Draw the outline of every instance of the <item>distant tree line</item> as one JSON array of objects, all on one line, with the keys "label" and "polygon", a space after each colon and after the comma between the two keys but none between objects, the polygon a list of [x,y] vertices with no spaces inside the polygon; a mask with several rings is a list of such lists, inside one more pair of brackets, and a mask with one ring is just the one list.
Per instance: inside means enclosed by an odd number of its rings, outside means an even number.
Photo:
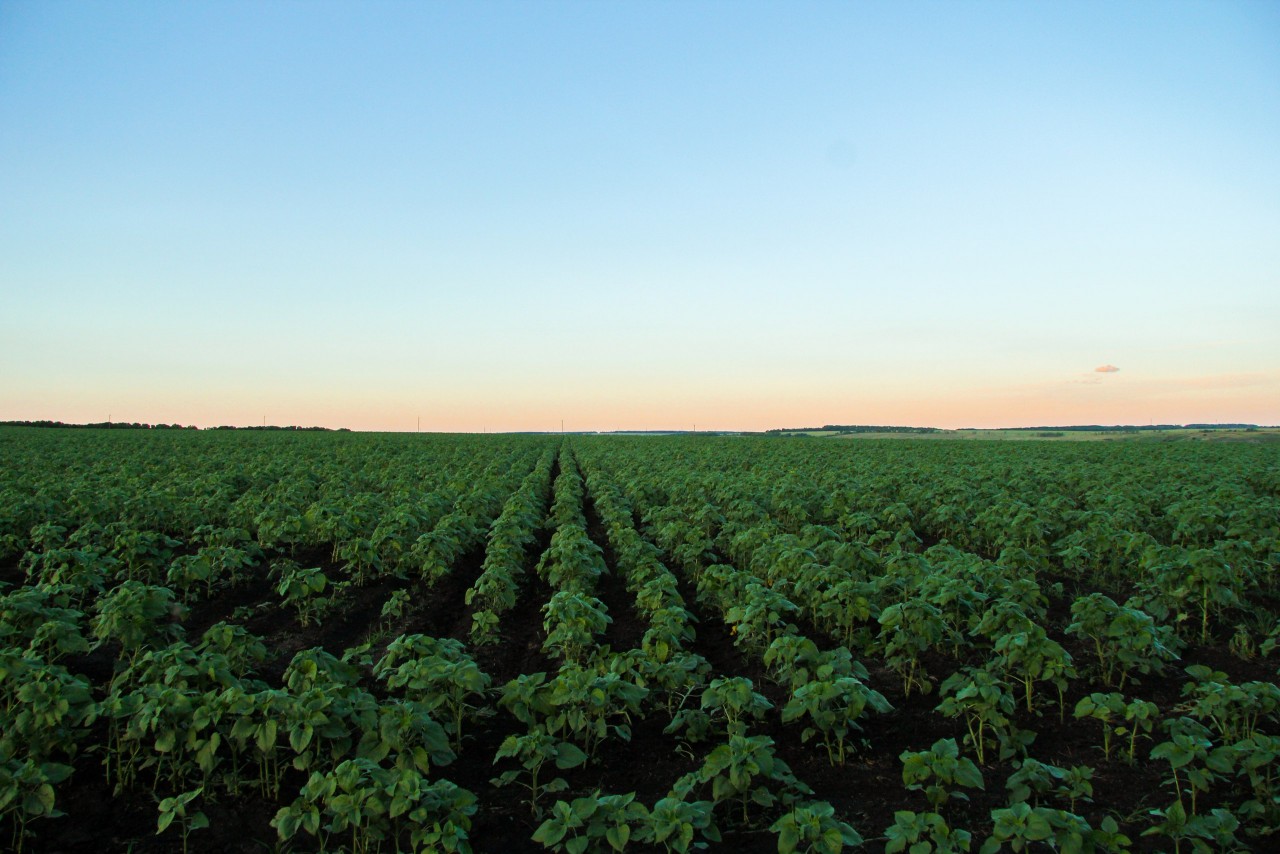
[{"label": "distant tree line", "polygon": [[790,428],[782,428],[767,430],[766,434],[775,434],[793,432],[817,432],[854,433],[933,433],[942,432],[940,428],[930,427],[857,425],[826,425],[822,427]]},{"label": "distant tree line", "polygon": [[[230,425],[221,425],[216,427],[207,429],[220,430],[281,431],[313,431],[326,432],[335,431],[330,428],[314,426],[306,427],[293,425],[289,426],[265,425],[252,425],[243,427],[239,427]],[[350,432],[349,428],[337,428],[335,432]]]},{"label": "distant tree line", "polygon": [[185,426],[178,424],[154,424],[131,422],[103,422],[80,424],[46,420],[28,421],[10,420],[12,421],[0,421],[0,426],[9,426],[47,428],[89,429],[129,429],[133,430],[144,429],[199,429],[194,426]]},{"label": "distant tree line", "polygon": [[1109,426],[1099,425],[1051,426],[1002,428],[1007,430],[1028,431],[1055,431],[1088,432],[1113,431],[1126,432],[1157,431],[1189,429],[1256,429],[1258,425],[1254,424],[1234,423],[1222,423],[1218,424],[1188,424],[1184,425],[1170,424],[1148,425],[1115,425]]},{"label": "distant tree line", "polygon": [[[0,426],[49,428],[90,429],[168,430],[199,430],[195,425],[186,426],[178,424],[153,424],[133,422],[103,422],[78,424],[47,420],[29,421],[12,420],[0,422]],[[318,431],[329,432],[331,428],[314,426],[310,427],[292,426],[260,425],[241,427],[223,425],[207,429],[222,430],[293,431]],[[349,428],[338,428],[338,432],[349,432]]]}]

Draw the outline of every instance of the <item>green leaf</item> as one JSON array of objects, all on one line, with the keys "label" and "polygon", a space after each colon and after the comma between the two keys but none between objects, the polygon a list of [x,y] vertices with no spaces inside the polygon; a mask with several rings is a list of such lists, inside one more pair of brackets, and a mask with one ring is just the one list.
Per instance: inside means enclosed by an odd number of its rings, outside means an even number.
[{"label": "green leaf", "polygon": [[557,819],[551,818],[543,822],[531,837],[533,841],[537,842],[549,848],[554,846],[565,836],[567,829],[563,823]]},{"label": "green leaf", "polygon": [[290,732],[290,744],[293,750],[297,753],[303,753],[313,738],[314,730],[310,724],[303,724],[302,726],[293,728]]},{"label": "green leaf", "polygon": [[258,731],[256,741],[259,750],[264,753],[269,753],[274,749],[277,735],[278,725],[275,720],[267,720]]},{"label": "green leaf", "polygon": [[609,844],[614,850],[621,851],[626,847],[631,835],[631,828],[627,825],[608,828],[606,832],[606,839]]},{"label": "green leaf", "polygon": [[1053,836],[1053,830],[1051,825],[1044,815],[1037,811],[1032,813],[1027,817],[1026,832],[1026,838],[1037,841],[1047,839]]},{"label": "green leaf", "polygon": [[277,813],[274,823],[277,829],[278,836],[282,840],[287,840],[293,837],[299,827],[299,818],[287,808],[281,808]]},{"label": "green leaf", "polygon": [[587,761],[587,755],[579,748],[571,743],[566,742],[561,744],[557,747],[556,758],[556,767],[562,770],[570,769],[581,765]]}]

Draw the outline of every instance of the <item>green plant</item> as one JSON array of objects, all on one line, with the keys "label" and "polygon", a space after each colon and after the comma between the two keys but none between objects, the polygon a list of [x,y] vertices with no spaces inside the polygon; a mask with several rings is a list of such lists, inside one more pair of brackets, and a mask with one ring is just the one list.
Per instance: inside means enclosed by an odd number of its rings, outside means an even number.
[{"label": "green plant", "polygon": [[20,564],[25,570],[28,579],[46,587],[61,587],[75,591],[76,606],[85,607],[106,589],[108,578],[114,577],[118,564],[117,560],[96,547],[78,548],[52,548],[38,553],[30,552],[24,555]]},{"label": "green plant", "polygon": [[[602,550],[589,538],[581,519],[573,519],[566,524],[562,522],[553,536],[550,545],[540,560],[537,570],[556,591],[578,594],[586,594],[595,587],[596,580],[605,570]],[[582,511],[576,508],[575,512],[579,517]]]},{"label": "green plant", "polygon": [[497,644],[500,640],[498,630],[501,623],[501,617],[492,610],[484,609],[476,609],[472,615],[472,625],[469,636],[474,644],[482,646]]},{"label": "green plant", "polygon": [[1130,765],[1136,761],[1136,747],[1139,734],[1150,733],[1158,717],[1158,708],[1151,702],[1140,700],[1126,701],[1122,694],[1113,692],[1108,694],[1094,693],[1082,698],[1075,707],[1074,716],[1078,718],[1091,717],[1101,722],[1103,729],[1103,743],[1104,757],[1110,759],[1112,748],[1112,735],[1128,736],[1126,760]]},{"label": "green plant", "polygon": [[889,606],[880,613],[879,622],[881,626],[880,639],[883,644],[886,663],[903,677],[904,695],[909,696],[914,688],[927,695],[934,686],[920,666],[920,655],[945,641],[951,632],[940,610],[928,602],[912,599]]},{"label": "green plant", "polygon": [[649,659],[653,665],[645,670],[645,675],[665,702],[667,714],[674,718],[680,713],[676,711],[692,694],[705,692],[710,665],[702,656],[690,652],[680,651],[659,662]]},{"label": "green plant", "polygon": [[28,654],[54,664],[62,655],[87,652],[90,647],[81,630],[82,612],[65,606],[70,597],[56,593],[56,589],[43,586],[28,586],[5,593],[0,599],[0,643],[15,646],[26,644]]},{"label": "green plant", "polygon": [[783,723],[807,716],[813,725],[802,732],[802,740],[807,741],[818,732],[822,734],[830,764],[844,766],[846,757],[846,740],[849,733],[861,729],[857,722],[868,706],[877,712],[884,713],[891,711],[892,707],[884,697],[853,676],[836,678],[816,678],[797,688],[782,712]]},{"label": "green plant", "polygon": [[[1198,794],[1207,791],[1217,778],[1234,770],[1235,754],[1229,747],[1215,747],[1206,728],[1193,719],[1182,717],[1166,723],[1170,736],[1169,740],[1157,744],[1151,751],[1151,759],[1163,759],[1169,764],[1170,774],[1166,781],[1172,783],[1175,790],[1177,813],[1166,814],[1166,820],[1176,820],[1178,813],[1189,818],[1197,816]],[[1189,800],[1184,800],[1184,795],[1189,793]]]},{"label": "green plant", "polygon": [[904,751],[899,757],[903,764],[903,782],[910,791],[924,791],[927,800],[935,812],[941,809],[951,797],[967,800],[968,796],[963,792],[951,790],[955,786],[985,789],[982,773],[970,759],[961,756],[955,739],[942,739],[935,742],[929,750],[916,752]]},{"label": "green plant", "polygon": [[1154,809],[1149,813],[1159,821],[1142,832],[1144,836],[1165,836],[1173,840],[1175,854],[1181,854],[1183,841],[1189,841],[1193,850],[1200,854],[1237,849],[1235,831],[1239,826],[1238,819],[1227,809],[1216,808],[1203,815],[1188,815],[1180,799],[1164,809]]},{"label": "green plant", "polygon": [[1065,631],[1092,642],[1104,685],[1122,690],[1126,682],[1136,674],[1162,673],[1166,662],[1177,658],[1172,648],[1175,639],[1170,631],[1157,625],[1152,617],[1139,609],[1120,606],[1104,594],[1094,593],[1076,599],[1071,608],[1073,620]]},{"label": "green plant", "polygon": [[11,755],[29,755],[42,763],[58,754],[69,757],[77,755],[79,743],[101,712],[100,705],[94,700],[91,686],[85,677],[72,675],[62,666],[16,655],[0,653],[0,720],[4,721],[0,734],[0,753]]},{"label": "green plant", "polygon": [[768,648],[780,634],[785,633],[789,625],[788,618],[799,610],[798,606],[776,590],[761,583],[757,580],[747,581],[742,596],[724,612],[724,621],[731,626],[736,643],[762,652]]},{"label": "green plant", "polygon": [[189,813],[188,808],[191,802],[203,793],[202,787],[181,794],[162,799],[158,808],[157,835],[162,834],[177,818],[182,834],[182,851],[186,854],[188,847],[188,839],[191,831],[209,827],[208,817],[201,811]]},{"label": "green plant", "polygon": [[512,714],[517,720],[531,729],[540,727],[545,719],[551,712],[547,675],[544,671],[520,675],[506,683],[501,689],[498,704]]},{"label": "green plant", "polygon": [[567,782],[557,776],[548,782],[542,779],[543,768],[550,763],[560,770],[567,770],[581,765],[587,761],[587,755],[574,744],[557,740],[542,730],[534,730],[523,735],[508,736],[499,747],[494,759],[495,765],[500,759],[511,758],[519,762],[528,778],[526,782],[520,782],[521,771],[511,770],[504,772],[492,781],[495,786],[504,786],[516,783],[529,791],[529,802],[532,814],[538,816],[542,813],[538,801],[543,795],[563,791],[567,788]]},{"label": "green plant", "polygon": [[1202,665],[1194,665],[1185,669],[1192,681],[1184,685],[1183,693],[1187,700],[1180,708],[1195,718],[1209,722],[1223,739],[1228,742],[1249,738],[1255,734],[1262,720],[1273,718],[1280,705],[1280,687],[1274,682],[1251,681],[1240,685],[1233,684],[1225,674]]},{"label": "green plant", "polygon": [[1182,546],[1149,546],[1144,552],[1142,560],[1145,574],[1137,599],[1158,618],[1172,617],[1181,632],[1194,614],[1199,616],[1199,642],[1203,644],[1209,641],[1210,617],[1219,617],[1230,609],[1243,607],[1245,591],[1256,583],[1247,565],[1236,559],[1226,548],[1216,544],[1213,548],[1188,549]]},{"label": "green plant", "polygon": [[53,664],[65,655],[88,652],[90,648],[88,640],[83,636],[79,622],[80,612],[68,610],[69,618],[54,616],[40,624],[33,633],[27,648],[29,654],[40,657]]},{"label": "green plant", "polygon": [[469,853],[471,849],[469,838],[471,819],[477,809],[477,797],[470,791],[445,779],[428,782],[423,776],[401,774],[388,789],[391,799],[389,815],[407,826],[410,847],[417,850]]},{"label": "green plant", "polygon": [[[124,711],[125,726],[119,745],[124,748],[116,758],[117,763],[130,765],[121,779],[130,782],[138,770],[153,768],[152,788],[159,787],[162,773],[170,786],[178,787],[187,785],[196,775],[211,769],[220,734],[210,731],[210,715],[197,715],[197,710],[204,706],[204,697],[192,690],[152,682],[142,686],[130,694],[119,709]],[[203,749],[205,756],[205,768],[201,768],[200,754]]]},{"label": "green plant", "polygon": [[812,639],[796,634],[778,636],[764,653],[763,662],[789,690],[794,691],[812,680],[829,680],[839,677],[853,676],[865,682],[869,677],[865,667],[853,659],[849,648],[841,646],[822,652]]},{"label": "green plant", "polygon": [[894,824],[885,830],[886,841],[885,854],[895,854],[906,851],[916,854],[956,854],[970,851],[972,837],[968,831],[951,828],[942,816],[934,812],[920,813],[909,811],[897,811],[894,815]]},{"label": "green plant", "polygon": [[410,604],[411,594],[408,589],[394,590],[382,608],[380,614],[385,626],[389,627],[398,620],[403,618]]},{"label": "green plant", "polygon": [[851,825],[836,818],[832,805],[824,801],[795,804],[771,826],[770,831],[778,835],[778,849],[781,854],[792,852],[811,852],[815,854],[837,854],[847,846],[860,846],[864,841]]},{"label": "green plant", "polygon": [[683,730],[691,741],[705,741],[713,732],[731,735],[744,733],[750,720],[759,720],[773,705],[764,696],[754,691],[753,683],[745,677],[723,677],[714,680],[703,690],[699,708],[679,710],[665,731],[671,733]]},{"label": "green plant", "polygon": [[1091,838],[1096,850],[1110,854],[1118,854],[1129,851],[1132,841],[1129,837],[1120,831],[1118,823],[1112,816],[1108,815],[1102,819],[1098,827],[1093,829]]},{"label": "green plant", "polygon": [[622,795],[603,795],[597,791],[591,795],[575,799],[571,802],[557,801],[550,811],[550,815],[536,830],[532,839],[549,849],[581,854],[589,849],[623,851],[632,840],[636,828],[643,828],[651,815],[644,804],[636,801],[634,793]]},{"label": "green plant", "polygon": [[760,694],[754,691],[753,683],[744,677],[727,677],[712,680],[703,694],[701,704],[704,711],[717,714],[723,717],[726,731],[730,733],[743,733],[749,720],[758,720],[768,709],[772,708],[772,704]]},{"label": "green plant", "polygon": [[1059,644],[1048,637],[1043,627],[1033,623],[1025,629],[1004,634],[996,638],[994,649],[996,656],[995,665],[1023,684],[1026,712],[1034,712],[1033,693],[1035,683],[1047,681],[1056,687],[1061,718],[1065,714],[1063,697],[1067,686],[1067,679],[1076,676],[1071,657]]},{"label": "green plant", "polygon": [[215,567],[207,556],[199,554],[177,556],[170,564],[166,573],[166,583],[183,594],[184,598],[191,596],[193,589],[198,585],[204,585],[204,592],[206,596],[210,595],[213,585],[217,579]]},{"label": "green plant", "polygon": [[1280,737],[1261,734],[1256,734],[1232,745],[1238,764],[1238,773],[1247,778],[1252,797],[1238,806],[1237,813],[1243,820],[1251,823],[1253,832],[1268,833],[1280,825],[1280,776],[1275,771],[1280,762]]},{"label": "green plant", "polygon": [[601,664],[587,668],[565,663],[547,684],[545,698],[550,707],[546,719],[547,730],[554,735],[572,737],[590,755],[594,755],[599,744],[611,733],[624,740],[630,740],[632,716],[640,714],[642,701],[648,696],[649,690],[637,682],[637,675],[619,664],[621,658],[614,658],[609,661],[612,667]]},{"label": "green plant", "polygon": [[980,854],[994,854],[1006,845],[1013,851],[1033,850],[1038,842],[1066,852],[1083,852],[1093,836],[1093,829],[1082,817],[1066,811],[1034,806],[1022,801],[1007,808],[992,811],[993,831],[980,850]]},{"label": "green plant", "polygon": [[35,819],[54,818],[63,815],[55,806],[56,802],[55,786],[67,779],[73,771],[71,766],[57,763],[37,761],[31,758],[18,759],[0,750],[0,817],[12,822],[13,830],[10,841],[10,850],[20,853],[24,848],[28,823]]},{"label": "green plant", "polygon": [[712,803],[719,804],[736,798],[741,808],[741,820],[745,825],[749,820],[749,804],[771,807],[778,799],[769,788],[771,784],[782,786],[784,803],[792,802],[796,793],[812,794],[808,786],[796,779],[785,761],[776,756],[773,740],[766,736],[748,736],[744,734],[730,734],[727,742],[717,746],[709,753],[702,766],[680,778],[672,788],[672,795],[684,799],[703,786],[710,786]]},{"label": "green plant", "polygon": [[[450,764],[456,757],[446,731],[431,715],[426,704],[411,700],[393,700],[378,704],[376,712],[376,726],[364,728],[357,749],[357,755],[381,763],[387,756],[394,756],[394,765],[399,768],[412,768],[423,774],[428,774],[433,766]],[[300,754],[305,752],[307,733],[314,733],[314,728],[308,721],[313,717],[309,715],[300,719],[290,716],[290,745]],[[302,738],[294,738],[301,728]]]},{"label": "green plant", "polygon": [[[693,848],[705,848],[707,842],[720,843],[721,837],[713,815],[714,805],[709,801],[689,801],[673,795],[657,801],[649,813],[647,821],[636,835],[637,842],[650,842],[662,846],[665,852],[686,852]],[[694,840],[696,834],[702,838]]]},{"label": "green plant", "polygon": [[468,836],[476,802],[475,795],[445,779],[429,782],[421,774],[407,768],[386,769],[365,758],[345,760],[328,772],[313,772],[292,804],[279,810],[271,823],[282,841],[289,841],[300,831],[319,838],[323,850],[330,847],[331,834],[349,833],[349,844],[343,848],[357,854],[377,850],[385,839],[397,840],[407,832],[413,850],[469,851]]},{"label": "green plant", "polygon": [[320,567],[304,568],[289,560],[282,560],[273,564],[273,569],[281,573],[277,591],[287,604],[296,608],[300,625],[307,626],[313,621],[319,622],[318,616],[323,606],[319,599],[330,582]]},{"label": "green plant", "polygon": [[150,586],[134,580],[127,580],[98,599],[97,613],[91,622],[92,633],[100,644],[112,640],[119,642],[130,663],[144,646],[158,645],[181,636],[182,630],[176,619],[186,612],[185,607],[176,602],[173,593],[167,588]]},{"label": "green plant", "polygon": [[247,674],[267,659],[267,650],[263,641],[240,626],[219,622],[207,629],[196,647],[196,651],[203,656],[212,653],[218,654],[225,660],[228,670],[236,673]]},{"label": "green plant", "polygon": [[238,777],[241,754],[252,746],[259,790],[264,797],[278,797],[280,789],[282,770],[277,745],[281,718],[286,721],[287,741],[301,755],[311,744],[317,724],[323,726],[329,722],[325,714],[308,715],[305,701],[300,702],[285,690],[271,689],[250,693],[240,688],[231,688],[219,697],[223,717],[230,725],[228,741],[237,760],[233,766]]},{"label": "green plant", "polygon": [[476,715],[492,681],[465,651],[461,642],[450,638],[437,639],[421,635],[400,636],[388,646],[386,653],[374,667],[375,675],[385,680],[390,689],[404,689],[409,698],[422,703],[432,712],[439,710],[445,711],[446,725],[452,736],[455,750],[461,751],[464,723],[467,718]]},{"label": "green plant", "polygon": [[819,625],[847,646],[864,646],[864,637],[867,632],[866,624],[875,620],[879,616],[873,602],[872,584],[866,581],[857,581],[847,577],[838,577],[823,589],[823,597],[815,609],[814,616]]},{"label": "green plant", "polygon": [[1012,719],[1016,704],[1005,683],[995,675],[984,669],[966,667],[945,680],[941,687],[942,701],[936,710],[949,717],[964,717],[967,729],[966,742],[975,749],[979,763],[985,763],[989,745],[998,745],[1000,758],[1007,758],[1026,748],[1034,734],[1024,732],[1017,729]]},{"label": "green plant", "polygon": [[1012,803],[1031,801],[1033,806],[1040,806],[1041,799],[1051,794],[1068,800],[1070,810],[1074,811],[1078,800],[1091,800],[1093,792],[1092,782],[1093,770],[1090,766],[1072,766],[1068,768],[1061,768],[1026,757],[1018,768],[1006,781]]},{"label": "green plant", "polygon": [[542,647],[544,652],[555,655],[565,662],[579,664],[583,663],[589,653],[595,646],[595,636],[604,632],[612,620],[602,602],[596,598],[582,593],[562,589],[553,594],[543,609],[546,637]]}]

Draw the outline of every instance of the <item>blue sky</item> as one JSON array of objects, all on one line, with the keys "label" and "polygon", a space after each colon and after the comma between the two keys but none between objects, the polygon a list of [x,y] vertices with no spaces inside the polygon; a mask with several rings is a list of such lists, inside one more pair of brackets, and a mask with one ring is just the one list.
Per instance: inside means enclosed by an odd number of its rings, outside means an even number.
[{"label": "blue sky", "polygon": [[7,3],[0,4],[0,417],[219,423],[294,423],[381,429],[503,429],[708,427],[748,429],[811,423],[906,423],[959,426],[1150,421],[1280,421],[1280,6],[1270,3]]}]

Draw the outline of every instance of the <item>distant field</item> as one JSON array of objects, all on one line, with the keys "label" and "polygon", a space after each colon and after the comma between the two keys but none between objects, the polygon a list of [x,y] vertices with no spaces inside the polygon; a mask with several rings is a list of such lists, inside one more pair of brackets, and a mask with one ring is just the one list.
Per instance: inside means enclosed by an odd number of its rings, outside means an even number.
[{"label": "distant field", "polygon": [[934,440],[1007,440],[1022,441],[1031,440],[1068,442],[1085,441],[1227,441],[1268,442],[1280,440],[1280,428],[1259,428],[1251,430],[1235,429],[1179,429],[1155,431],[1130,431],[1122,430],[1076,431],[992,430],[981,429],[949,430],[930,433],[874,432],[855,433],[832,431],[805,431],[783,434],[793,436],[804,435],[819,438],[853,439]]}]

